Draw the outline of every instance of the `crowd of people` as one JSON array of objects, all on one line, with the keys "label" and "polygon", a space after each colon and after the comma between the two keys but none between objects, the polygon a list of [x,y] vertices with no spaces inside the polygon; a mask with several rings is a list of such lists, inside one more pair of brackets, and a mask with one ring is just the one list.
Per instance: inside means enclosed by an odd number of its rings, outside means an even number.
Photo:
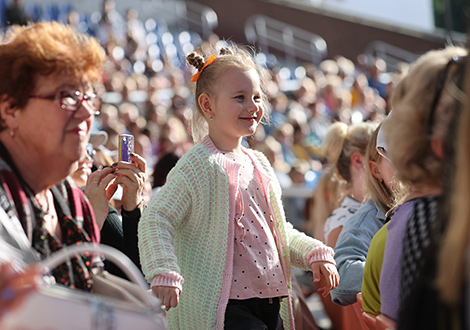
[{"label": "crowd of people", "polygon": [[[301,63],[294,69],[264,63],[258,50],[222,40],[215,34],[204,40],[189,31],[170,33],[153,21],[142,22],[132,7],[123,15],[117,11],[113,0],[103,0],[100,22],[85,29],[72,7],[66,22],[18,22],[4,31],[0,52],[0,163],[0,204],[5,212],[0,227],[0,319],[40,284],[34,263],[69,245],[86,242],[108,244],[124,252],[140,268],[152,291],[165,305],[170,329],[258,329],[297,329],[294,297],[318,291],[335,329],[367,329],[362,315],[357,313],[359,294],[365,315],[384,317],[399,329],[463,329],[470,324],[467,319],[468,214],[466,198],[468,175],[466,139],[468,133],[470,78],[466,47],[451,47],[429,51],[415,62],[402,65],[398,71],[388,72],[384,60],[360,55],[353,61],[337,55],[318,64]],[[98,261],[85,254],[51,271],[56,283],[89,292],[93,285],[90,274]],[[118,136],[132,133],[135,143],[130,162],[118,161]],[[312,284],[299,291],[290,267],[300,268],[312,275]],[[107,271],[125,278],[122,272],[106,262]],[[17,255],[19,242],[28,241],[30,248]],[[300,186],[306,194],[291,193]]]}]

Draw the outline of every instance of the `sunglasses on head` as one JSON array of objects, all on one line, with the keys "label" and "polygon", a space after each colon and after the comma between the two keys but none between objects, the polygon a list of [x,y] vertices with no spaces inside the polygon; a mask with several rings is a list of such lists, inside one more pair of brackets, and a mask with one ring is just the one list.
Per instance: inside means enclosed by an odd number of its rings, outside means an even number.
[{"label": "sunglasses on head", "polygon": [[376,149],[376,150],[380,156],[381,156],[386,159],[390,161],[390,160],[387,156],[387,152],[385,148],[381,146],[377,146]]},{"label": "sunglasses on head", "polygon": [[462,67],[466,60],[467,56],[460,56],[454,55],[448,62],[442,71],[440,75],[438,83],[436,88],[436,92],[432,103],[430,113],[428,118],[427,127],[428,134],[432,136],[432,130],[434,122],[434,115],[436,111],[437,105],[438,104],[443,90],[445,86],[446,79],[449,72],[450,66],[457,65]]}]

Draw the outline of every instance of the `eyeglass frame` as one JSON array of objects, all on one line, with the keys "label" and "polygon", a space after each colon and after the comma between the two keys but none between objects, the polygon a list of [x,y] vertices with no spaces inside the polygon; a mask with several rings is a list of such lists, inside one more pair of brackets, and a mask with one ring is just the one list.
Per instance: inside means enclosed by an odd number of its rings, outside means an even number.
[{"label": "eyeglass frame", "polygon": [[428,135],[432,135],[432,133],[434,118],[433,118],[436,111],[437,105],[439,101],[445,85],[446,80],[450,67],[454,64],[461,65],[465,63],[467,56],[461,56],[453,55],[449,60],[443,70],[441,71],[434,98],[431,107],[427,122],[427,129]]},{"label": "eyeglass frame", "polygon": [[376,150],[379,155],[384,158],[391,162],[391,161],[386,154],[387,152],[385,148],[381,146],[376,146]]},{"label": "eyeglass frame", "polygon": [[[88,104],[94,111],[94,115],[98,115],[100,113],[102,104],[102,98],[94,93],[90,95],[86,93],[82,93],[81,91],[72,89],[70,90],[65,89],[48,95],[36,95],[34,94],[29,96],[29,98],[46,100],[57,101],[62,109],[65,110],[74,112],[78,110],[83,103],[83,101],[87,101]],[[75,95],[80,97],[75,107],[71,108],[65,104],[64,105],[63,98],[63,93],[70,93],[70,95]],[[92,98],[99,101],[99,106],[97,109],[93,109],[94,108],[93,104],[89,102]]]}]

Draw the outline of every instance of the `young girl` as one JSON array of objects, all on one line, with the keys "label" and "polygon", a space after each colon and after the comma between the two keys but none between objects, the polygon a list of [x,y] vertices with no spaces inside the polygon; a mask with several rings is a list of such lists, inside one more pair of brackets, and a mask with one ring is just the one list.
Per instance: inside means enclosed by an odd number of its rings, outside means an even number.
[{"label": "young girl", "polygon": [[327,245],[335,248],[336,242],[344,226],[350,218],[361,206],[366,196],[367,192],[365,181],[365,169],[367,164],[365,158],[368,143],[373,132],[378,125],[370,122],[365,122],[349,126],[340,122],[331,125],[325,138],[322,144],[322,151],[329,163],[335,165],[335,174],[347,183],[347,194],[339,207],[333,211],[326,221],[324,229],[324,235]]},{"label": "young girl", "polygon": [[270,164],[261,153],[242,147],[242,137],[252,135],[266,113],[263,74],[247,51],[234,46],[221,49],[219,56],[210,56],[206,61],[197,52],[187,55],[188,62],[199,70],[192,80],[196,85],[195,93],[197,112],[193,127],[201,127],[200,117],[207,121],[208,135],[183,156],[169,175],[167,181],[145,212],[139,225],[139,246],[143,271],[155,294],[169,310],[168,321],[170,329],[252,329],[261,326],[271,329],[281,328],[280,317],[285,329],[294,329],[290,289],[290,267],[295,266],[312,272],[320,293],[325,295],[338,284],[339,278],[334,264],[333,251],[320,242],[297,231],[286,221],[281,202],[281,190]]}]

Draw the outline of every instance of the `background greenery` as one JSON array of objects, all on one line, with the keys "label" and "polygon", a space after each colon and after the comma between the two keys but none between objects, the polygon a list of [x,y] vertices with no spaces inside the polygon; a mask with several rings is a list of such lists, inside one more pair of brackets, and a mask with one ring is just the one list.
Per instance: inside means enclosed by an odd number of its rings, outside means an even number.
[{"label": "background greenery", "polygon": [[[465,33],[469,30],[469,26],[470,9],[469,0],[433,0],[434,5],[435,25],[442,28]],[[449,21],[446,26],[445,14],[446,4],[450,7],[449,17]]]}]

